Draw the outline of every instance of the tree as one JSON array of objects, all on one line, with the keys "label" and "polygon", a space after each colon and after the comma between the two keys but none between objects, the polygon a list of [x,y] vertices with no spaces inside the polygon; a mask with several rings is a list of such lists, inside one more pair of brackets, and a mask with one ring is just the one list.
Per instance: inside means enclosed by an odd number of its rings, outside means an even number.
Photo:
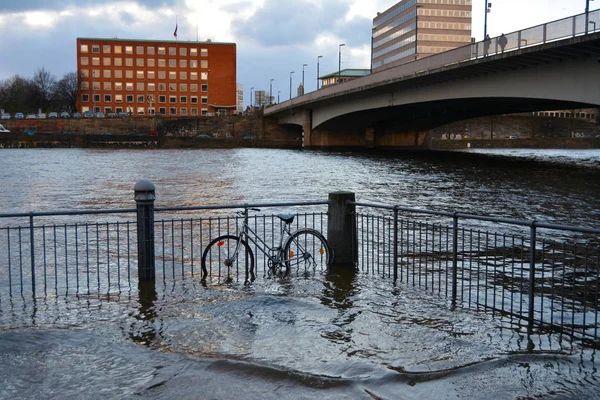
[{"label": "tree", "polygon": [[53,75],[43,67],[37,70],[34,74],[32,81],[35,89],[35,93],[38,101],[38,105],[44,112],[47,111],[49,103],[53,98],[55,93],[56,87],[57,82],[55,76]]},{"label": "tree", "polygon": [[76,103],[80,88],[81,81],[76,72],[71,72],[66,74],[57,82],[55,94],[55,102],[60,109],[72,112],[76,110]]},{"label": "tree", "polygon": [[0,103],[7,113],[34,111],[37,108],[34,94],[35,89],[31,81],[16,75],[1,82],[0,83]]}]

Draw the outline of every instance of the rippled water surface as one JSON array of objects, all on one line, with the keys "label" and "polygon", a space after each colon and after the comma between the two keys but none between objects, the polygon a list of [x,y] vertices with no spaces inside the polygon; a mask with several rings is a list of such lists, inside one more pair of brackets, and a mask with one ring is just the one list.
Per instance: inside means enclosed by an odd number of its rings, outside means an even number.
[{"label": "rippled water surface", "polygon": [[[138,299],[137,287],[106,296],[74,295],[36,299],[15,297],[0,306],[0,398],[281,398],[300,399],[381,398],[386,399],[463,398],[485,399],[544,398],[600,398],[596,354],[561,336],[544,334],[529,338],[518,322],[461,308],[453,309],[446,299],[372,275],[333,271],[327,274],[261,280],[252,285],[230,284],[203,286],[196,276],[183,281],[158,283],[155,290]],[[133,186],[140,177],[150,179],[157,187],[157,206],[209,205],[326,199],[331,190],[354,190],[358,200],[438,210],[459,211],[597,227],[600,220],[600,151],[494,151],[445,154],[380,154],[242,149],[236,150],[151,151],[30,150],[0,150],[1,213],[12,212],[133,207]]]}]

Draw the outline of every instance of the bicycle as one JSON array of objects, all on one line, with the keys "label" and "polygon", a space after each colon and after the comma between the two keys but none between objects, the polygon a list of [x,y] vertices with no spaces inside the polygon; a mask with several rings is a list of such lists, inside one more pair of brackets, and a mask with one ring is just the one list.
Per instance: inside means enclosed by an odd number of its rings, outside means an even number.
[{"label": "bicycle", "polygon": [[201,261],[202,273],[202,279],[205,280],[208,275],[209,271],[218,270],[223,267],[227,268],[229,273],[231,267],[244,267],[247,277],[250,272],[251,280],[255,279],[254,273],[255,259],[250,243],[267,256],[269,269],[272,274],[289,274],[293,267],[311,267],[315,268],[319,265],[327,266],[331,264],[333,255],[325,237],[317,230],[309,228],[302,228],[291,232],[291,225],[295,219],[295,214],[281,214],[276,216],[282,221],[278,246],[271,247],[248,224],[248,211],[261,211],[256,208],[246,208],[235,213],[242,217],[243,222],[241,227],[237,226],[238,235],[228,234],[219,236],[211,241],[204,250]]}]

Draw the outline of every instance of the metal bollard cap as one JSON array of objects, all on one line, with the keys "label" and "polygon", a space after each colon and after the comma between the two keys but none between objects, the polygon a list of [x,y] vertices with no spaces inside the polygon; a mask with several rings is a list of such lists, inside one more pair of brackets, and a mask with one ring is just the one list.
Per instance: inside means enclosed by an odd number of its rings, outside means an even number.
[{"label": "metal bollard cap", "polygon": [[155,192],[155,188],[154,184],[150,181],[146,179],[141,179],[136,183],[134,187],[135,197],[134,196],[135,201],[155,201],[156,199]]}]

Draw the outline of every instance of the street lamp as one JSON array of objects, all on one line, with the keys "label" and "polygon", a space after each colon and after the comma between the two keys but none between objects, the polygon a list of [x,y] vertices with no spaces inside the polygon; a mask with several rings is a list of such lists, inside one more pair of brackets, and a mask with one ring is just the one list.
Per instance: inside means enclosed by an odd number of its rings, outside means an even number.
[{"label": "street lamp", "polygon": [[324,57],[321,55],[317,57],[317,86],[316,86],[318,91],[319,88],[319,62],[320,58]]},{"label": "street lamp", "polygon": [[418,56],[418,10],[419,8],[423,8],[423,5],[416,4],[415,17],[415,61],[417,60]]},{"label": "street lamp", "polygon": [[250,98],[251,102],[251,106],[252,108],[254,107],[253,96],[253,91],[254,87],[251,87],[251,94]]},{"label": "street lamp", "polygon": [[[589,1],[591,0],[586,0],[585,17],[585,34],[588,34],[589,25],[590,21],[589,20]],[[594,24],[594,31],[595,29],[595,22]]]},{"label": "street lamp", "polygon": [[278,91],[278,100],[277,102],[279,105],[280,101],[280,92],[282,91]]},{"label": "street lamp", "polygon": [[270,84],[269,101],[269,105],[272,105],[272,83],[274,80],[275,79],[270,79]]},{"label": "street lamp", "polygon": [[307,65],[308,64],[303,64],[302,69],[302,85],[304,90],[304,75],[305,77],[304,73],[304,69]]},{"label": "street lamp", "polygon": [[341,81],[341,50],[344,45],[345,47],[345,44],[340,44],[339,47],[339,60],[338,77],[338,85]]},{"label": "street lamp", "polygon": [[[484,28],[484,35],[483,39],[485,40],[487,37],[487,15],[490,11],[491,12],[492,3],[488,3],[488,2],[489,1],[485,0],[485,9]],[[590,0],[586,0],[588,1]]]},{"label": "street lamp", "polygon": [[292,76],[294,73],[294,71],[293,71],[291,72],[290,73],[290,101],[292,98]]}]

